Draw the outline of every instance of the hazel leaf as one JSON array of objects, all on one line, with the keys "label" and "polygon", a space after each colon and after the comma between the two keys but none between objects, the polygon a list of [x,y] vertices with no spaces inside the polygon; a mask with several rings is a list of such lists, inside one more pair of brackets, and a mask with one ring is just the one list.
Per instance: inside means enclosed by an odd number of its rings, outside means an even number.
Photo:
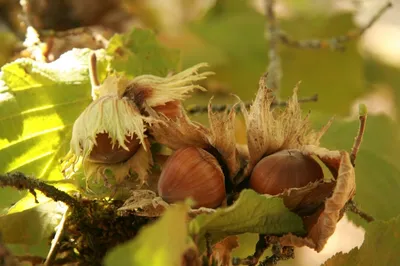
[{"label": "hazel leaf", "polygon": [[141,229],[138,234],[134,239],[116,247],[107,254],[105,258],[105,266],[117,265],[124,266],[131,266],[129,265],[141,266],[154,265],[152,266],[177,265],[181,265],[182,261],[182,257],[185,252],[190,246],[188,241],[187,216],[189,208],[187,204],[178,204],[171,207],[154,223]]},{"label": "hazel leaf", "polygon": [[33,245],[41,243],[43,240],[47,240],[51,233],[55,231],[55,228],[59,223],[66,209],[65,204],[51,201],[47,201],[35,207],[19,212],[12,213],[4,216],[0,216],[0,234],[4,242],[8,244],[20,244]]},{"label": "hazel leaf", "polygon": [[108,55],[112,56],[110,63],[111,68],[128,76],[133,77],[144,74],[151,74],[161,76],[165,76],[171,71],[176,71],[179,60],[179,55],[178,51],[165,48],[160,44],[158,42],[154,33],[150,30],[134,29],[132,31],[126,34],[115,34],[111,39],[106,50]]},{"label": "hazel leaf", "polygon": [[[69,138],[73,123],[80,113],[91,100],[88,70],[89,56],[92,50],[86,49],[74,49],[64,54],[57,60],[51,63],[36,62],[30,59],[19,59],[3,66],[1,70],[0,103],[0,162],[0,172],[20,171],[31,174],[40,179],[51,180],[64,179],[58,166],[58,161],[69,149]],[[6,188],[0,191],[0,208],[8,207],[26,194]],[[97,58],[102,58],[100,50]]]},{"label": "hazel leaf", "polygon": [[344,266],[361,265],[369,265],[373,266],[388,265],[400,265],[400,258],[397,251],[400,249],[400,215],[388,221],[377,221],[367,225],[366,228],[366,233],[364,242],[360,248],[355,248],[346,254],[340,253],[337,254],[325,262],[324,266],[329,266],[340,265]]},{"label": "hazel leaf", "polygon": [[190,222],[190,228],[197,228],[196,232],[190,232],[196,235],[200,239],[204,239],[204,234],[209,233],[214,241],[221,237],[246,233],[270,234],[279,235],[291,232],[295,234],[304,234],[303,222],[300,217],[288,210],[285,206],[282,199],[277,197],[266,195],[261,195],[250,189],[247,189],[242,191],[235,203],[231,206],[217,209],[214,213],[208,214],[200,214]]}]

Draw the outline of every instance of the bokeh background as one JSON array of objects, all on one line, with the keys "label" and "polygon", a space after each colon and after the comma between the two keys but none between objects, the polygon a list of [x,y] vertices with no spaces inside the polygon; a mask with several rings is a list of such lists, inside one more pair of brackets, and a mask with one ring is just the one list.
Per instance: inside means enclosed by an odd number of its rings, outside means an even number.
[{"label": "bokeh background", "polygon": [[[99,37],[95,40],[86,36],[60,35],[53,44],[52,53],[48,60],[54,60],[63,52],[73,47],[100,47],[102,38],[106,39],[114,33],[121,33],[137,27],[154,29],[163,45],[181,50],[181,69],[200,62],[207,62],[215,73],[204,85],[209,92],[197,93],[186,102],[187,106],[206,105],[212,95],[215,103],[226,104],[234,102],[233,93],[245,101],[252,101],[257,90],[259,77],[266,71],[269,61],[268,34],[265,29],[264,0],[256,0],[73,0],[69,1],[53,0],[28,0],[14,1],[0,0],[0,65],[5,64],[20,56],[36,56],[32,53],[26,53],[26,25],[33,25],[39,32],[64,31],[84,26],[89,28]],[[358,103],[367,104],[369,115],[364,140],[357,159],[357,190],[356,201],[363,210],[380,220],[388,220],[400,214],[400,203],[398,195],[400,188],[400,158],[399,119],[400,111],[397,107],[400,100],[400,0],[395,0],[392,7],[369,29],[359,38],[346,43],[344,51],[298,49],[280,44],[278,50],[282,65],[282,77],[279,95],[282,100],[290,96],[295,85],[301,80],[299,95],[304,98],[318,93],[318,101],[302,104],[304,111],[311,111],[311,119],[317,128],[323,125],[334,115],[335,122],[322,140],[322,146],[332,149],[343,149],[350,150],[358,128]],[[382,0],[276,0],[277,18],[281,29],[294,39],[324,39],[343,34],[366,25],[386,1]],[[351,214],[340,221],[336,232],[320,254],[305,248],[297,250],[295,261],[283,262],[279,265],[319,265],[338,251],[346,252],[363,243],[365,222]],[[245,257],[251,253],[257,237],[252,235],[242,235],[242,244],[235,252],[235,256]],[[238,142],[245,142],[244,122],[238,119]],[[206,123],[205,115],[198,114],[193,117],[199,121]]]}]

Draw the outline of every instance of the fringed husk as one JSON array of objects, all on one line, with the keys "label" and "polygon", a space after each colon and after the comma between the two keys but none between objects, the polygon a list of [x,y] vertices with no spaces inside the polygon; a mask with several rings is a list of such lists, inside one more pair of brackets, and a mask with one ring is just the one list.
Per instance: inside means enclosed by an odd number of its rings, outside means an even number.
[{"label": "fringed husk", "polygon": [[251,107],[249,113],[245,108],[241,108],[246,120],[249,155],[249,162],[244,175],[250,175],[252,170],[257,163],[263,157],[285,149],[299,149],[305,145],[319,145],[319,141],[323,134],[328,129],[325,126],[321,132],[315,132],[312,128],[307,116],[303,117],[298,101],[297,94],[298,87],[296,85],[292,96],[289,100],[286,108],[282,110],[277,109],[272,109],[272,104],[274,101],[274,96],[273,91],[265,87],[264,81],[264,77],[260,79],[260,86],[255,100]]}]

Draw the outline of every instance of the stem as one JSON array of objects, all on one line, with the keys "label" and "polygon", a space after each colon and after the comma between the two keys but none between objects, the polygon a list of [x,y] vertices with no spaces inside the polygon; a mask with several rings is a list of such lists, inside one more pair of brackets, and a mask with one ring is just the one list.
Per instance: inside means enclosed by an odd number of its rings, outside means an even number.
[{"label": "stem", "polygon": [[365,105],[360,105],[360,109],[359,122],[360,120],[359,130],[354,142],[351,152],[350,157],[352,165],[355,166],[355,162],[360,146],[362,142],[363,137],[365,130],[367,115],[367,113]]},{"label": "stem", "polygon": [[56,257],[58,250],[60,246],[60,241],[59,243],[60,238],[63,234],[67,215],[68,213],[68,208],[64,213],[62,218],[58,226],[57,232],[56,233],[52,241],[51,247],[46,259],[44,266],[49,266],[54,265],[54,261]]},{"label": "stem", "polygon": [[369,223],[374,221],[375,219],[370,215],[362,211],[357,207],[355,202],[352,200],[351,200],[346,203],[345,208],[346,211],[350,211],[356,214]]},{"label": "stem", "polygon": [[14,187],[19,190],[29,190],[30,194],[31,192],[35,198],[36,202],[37,202],[36,196],[35,189],[40,191],[46,196],[54,200],[55,201],[59,201],[63,202],[69,206],[77,209],[81,209],[81,207],[76,199],[52,186],[47,184],[44,182],[34,178],[29,177],[20,172],[15,172],[13,173],[9,173],[0,175],[0,187],[8,186],[10,187]]},{"label": "stem", "polygon": [[93,51],[90,56],[89,72],[92,89],[93,88],[100,86],[100,83],[98,78],[97,67],[97,58],[95,53]]}]

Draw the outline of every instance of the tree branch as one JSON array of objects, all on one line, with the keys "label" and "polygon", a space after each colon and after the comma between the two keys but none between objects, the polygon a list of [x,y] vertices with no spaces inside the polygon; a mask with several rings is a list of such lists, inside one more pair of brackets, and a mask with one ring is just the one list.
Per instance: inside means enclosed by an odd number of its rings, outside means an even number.
[{"label": "tree branch", "polygon": [[10,173],[0,175],[0,187],[4,187],[6,186],[13,187],[19,190],[28,190],[35,197],[35,201],[37,202],[35,190],[39,190],[46,196],[54,200],[55,201],[59,201],[63,202],[69,206],[76,209],[81,209],[79,202],[74,198],[62,191],[35,178],[29,177],[20,172],[16,172]]},{"label": "tree branch", "polygon": [[344,43],[348,42],[359,37],[363,34],[391,7],[393,3],[389,2],[383,6],[367,24],[367,25],[357,30],[350,31],[343,35],[334,37],[324,40],[315,39],[311,40],[295,40],[283,32],[279,32],[279,38],[280,42],[288,46],[304,49],[322,49],[329,48],[335,51],[343,51],[345,47],[344,48]]}]

